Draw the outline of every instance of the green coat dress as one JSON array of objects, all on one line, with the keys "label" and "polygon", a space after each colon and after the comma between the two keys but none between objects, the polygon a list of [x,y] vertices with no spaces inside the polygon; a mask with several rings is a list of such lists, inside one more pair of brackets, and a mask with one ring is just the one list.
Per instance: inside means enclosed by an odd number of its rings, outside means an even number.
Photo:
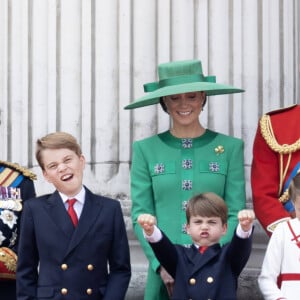
[{"label": "green coat dress", "polygon": [[186,232],[186,219],[185,210],[188,200],[196,194],[206,192],[214,192],[224,199],[228,207],[228,233],[220,240],[223,244],[231,240],[235,229],[238,223],[237,216],[238,211],[245,208],[245,192],[243,140],[215,132],[207,129],[202,136],[192,139],[182,139],[173,137],[169,131],[138,141],[134,142],[131,173],[132,220],[135,233],[140,242],[144,252],[149,261],[149,267],[145,295],[146,300],[168,299],[165,287],[156,271],[160,265],[136,221],[138,216],[143,213],[149,213],[156,216],[158,225],[167,235],[174,244],[191,245],[191,238]]}]

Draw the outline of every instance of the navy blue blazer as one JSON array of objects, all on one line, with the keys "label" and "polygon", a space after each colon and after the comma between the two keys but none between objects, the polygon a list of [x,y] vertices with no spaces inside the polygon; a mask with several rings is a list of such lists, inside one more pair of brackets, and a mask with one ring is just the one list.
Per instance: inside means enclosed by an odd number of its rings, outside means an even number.
[{"label": "navy blue blazer", "polygon": [[58,300],[82,300],[86,299],[95,300],[124,300],[129,283],[131,274],[129,247],[123,216],[120,205],[118,201],[94,194],[86,188],[85,203],[77,226],[74,230],[71,220],[57,191],[50,195],[46,195],[26,201],[22,215],[17,268],[17,300],[53,299]]},{"label": "navy blue blazer", "polygon": [[246,264],[250,256],[252,244],[252,236],[246,239],[242,239],[234,235],[232,241],[222,247],[218,244],[212,245],[202,255],[194,245],[189,248],[179,245],[174,245],[163,232],[163,237],[159,242],[150,244],[157,258],[161,264],[170,274],[175,280],[172,300],[205,300],[209,299],[214,300],[236,300],[237,283],[238,277]]}]

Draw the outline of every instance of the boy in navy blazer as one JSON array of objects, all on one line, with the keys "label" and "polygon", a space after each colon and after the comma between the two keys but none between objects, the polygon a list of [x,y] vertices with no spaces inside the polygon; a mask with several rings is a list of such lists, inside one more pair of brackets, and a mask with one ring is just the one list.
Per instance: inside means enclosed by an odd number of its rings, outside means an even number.
[{"label": "boy in navy blazer", "polygon": [[251,253],[252,237],[254,214],[253,210],[241,210],[238,214],[239,223],[234,236],[231,242],[221,247],[219,243],[220,239],[227,232],[227,219],[228,211],[225,203],[223,199],[214,193],[204,193],[195,196],[188,202],[186,210],[186,216],[187,220],[186,229],[191,236],[194,244],[190,247],[185,247],[181,245],[174,245],[160,229],[156,226],[156,221],[155,217],[149,214],[141,214],[138,218],[138,222],[143,229],[145,238],[148,240],[157,258],[161,264],[175,280],[175,284],[172,293],[171,299],[191,299],[195,300],[214,299],[223,300],[228,299],[232,300],[236,299],[237,283],[238,277],[246,264]]},{"label": "boy in navy blazer", "polygon": [[[17,300],[51,299],[60,300],[82,300],[86,299],[97,300],[124,300],[131,276],[130,257],[127,235],[120,205],[118,201],[94,194],[82,184],[85,159],[76,140],[72,135],[62,132],[56,132],[47,135],[37,141],[36,158],[47,181],[53,184],[56,189],[54,193],[26,201],[21,222],[21,229],[19,245],[19,255],[17,265]],[[76,200],[73,208],[67,204],[71,198]],[[71,218],[68,213],[69,208],[72,212]]]}]

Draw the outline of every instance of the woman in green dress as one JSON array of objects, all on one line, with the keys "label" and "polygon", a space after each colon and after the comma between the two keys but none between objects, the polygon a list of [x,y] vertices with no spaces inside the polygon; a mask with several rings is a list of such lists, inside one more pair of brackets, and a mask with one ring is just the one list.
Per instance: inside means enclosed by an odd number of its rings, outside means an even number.
[{"label": "woman in green dress", "polygon": [[190,246],[191,240],[185,229],[185,208],[188,200],[196,194],[206,192],[214,192],[224,199],[228,207],[228,231],[221,242],[223,244],[231,240],[237,223],[237,212],[245,207],[245,194],[243,140],[209,130],[202,125],[199,118],[208,96],[243,92],[243,90],[230,86],[216,83],[215,76],[203,76],[201,62],[197,60],[167,62],[158,66],[159,81],[143,85],[146,95],[125,107],[125,109],[133,109],[149,105],[160,103],[164,111],[168,113],[171,119],[171,128],[167,131],[139,141],[134,142],[131,172],[132,219],[134,230],[149,261],[149,266],[144,300],[161,300],[168,299],[172,293],[173,279],[160,265],[148,243],[144,239],[143,234],[137,222],[137,217],[143,213],[149,213],[156,216],[158,225],[169,237],[175,243]]}]

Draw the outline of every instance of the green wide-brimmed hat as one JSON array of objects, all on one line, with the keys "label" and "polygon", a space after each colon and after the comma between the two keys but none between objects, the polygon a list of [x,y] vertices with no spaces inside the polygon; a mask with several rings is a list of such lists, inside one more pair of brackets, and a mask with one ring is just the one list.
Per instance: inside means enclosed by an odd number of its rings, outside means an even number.
[{"label": "green wide-brimmed hat", "polygon": [[158,69],[159,81],[144,84],[144,90],[147,94],[125,107],[125,109],[132,109],[142,107],[159,103],[161,97],[171,95],[191,92],[200,91],[204,91],[207,96],[237,93],[244,92],[244,90],[227,85],[216,83],[216,76],[203,76],[201,60],[185,60],[183,61],[176,61],[158,65]]}]

